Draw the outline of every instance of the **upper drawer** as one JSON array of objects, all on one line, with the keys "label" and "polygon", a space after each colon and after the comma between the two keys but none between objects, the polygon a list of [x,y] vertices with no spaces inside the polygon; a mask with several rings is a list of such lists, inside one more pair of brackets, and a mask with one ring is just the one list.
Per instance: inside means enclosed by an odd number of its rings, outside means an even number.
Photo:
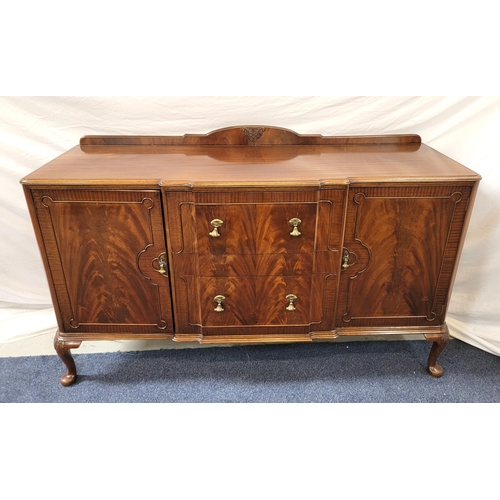
[{"label": "upper drawer", "polygon": [[317,203],[283,203],[238,204],[196,204],[196,229],[198,253],[215,255],[238,254],[313,253],[314,249],[316,223]]}]

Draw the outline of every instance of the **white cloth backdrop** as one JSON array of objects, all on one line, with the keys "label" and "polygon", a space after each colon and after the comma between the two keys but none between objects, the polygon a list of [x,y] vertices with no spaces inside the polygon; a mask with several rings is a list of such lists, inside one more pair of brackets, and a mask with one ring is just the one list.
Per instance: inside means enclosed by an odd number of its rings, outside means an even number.
[{"label": "white cloth backdrop", "polygon": [[416,133],[421,135],[423,142],[481,174],[482,178],[449,307],[448,322],[452,336],[500,356],[500,188],[500,150],[497,145],[500,131],[500,97],[0,97],[0,343],[28,338],[57,329],[45,275],[19,180],[24,176],[78,143],[81,136],[88,134],[134,134],[179,135],[186,133],[205,133],[218,128],[243,124],[255,124],[285,127],[302,134],[345,135]]}]

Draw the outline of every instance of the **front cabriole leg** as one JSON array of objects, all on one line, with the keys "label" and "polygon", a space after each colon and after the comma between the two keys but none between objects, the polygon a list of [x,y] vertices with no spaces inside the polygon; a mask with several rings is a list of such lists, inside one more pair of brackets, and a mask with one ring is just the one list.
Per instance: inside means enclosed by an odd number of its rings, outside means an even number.
[{"label": "front cabriole leg", "polygon": [[57,353],[60,358],[64,363],[68,369],[67,373],[63,374],[60,379],[61,384],[64,386],[68,386],[72,384],[76,381],[76,368],[74,360],[71,354],[70,349],[78,348],[81,344],[81,341],[64,340],[64,339],[60,337],[59,332],[57,332],[54,339],[54,346]]},{"label": "front cabriole leg", "polygon": [[437,378],[442,376],[444,371],[441,365],[436,362],[438,357],[444,349],[448,341],[449,337],[448,329],[446,325],[443,325],[443,334],[431,334],[425,335],[426,340],[433,342],[429,356],[428,361],[428,371],[432,376]]}]

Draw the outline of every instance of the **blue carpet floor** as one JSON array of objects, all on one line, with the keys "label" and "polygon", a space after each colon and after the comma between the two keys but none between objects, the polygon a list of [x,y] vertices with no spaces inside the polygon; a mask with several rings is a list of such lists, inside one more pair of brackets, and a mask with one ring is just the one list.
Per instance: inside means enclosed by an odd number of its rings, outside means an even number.
[{"label": "blue carpet floor", "polygon": [[225,402],[288,403],[332,403],[336,402],[395,403],[500,402],[500,358],[457,340],[451,340],[438,360],[446,372],[437,380],[427,373],[426,365],[431,343],[419,340],[402,341],[262,345],[93,354],[74,354],[79,380],[71,387],[60,386],[59,378],[66,368],[57,356],[0,358],[0,402],[56,402],[60,403],[113,402],[167,402],[220,403]]}]

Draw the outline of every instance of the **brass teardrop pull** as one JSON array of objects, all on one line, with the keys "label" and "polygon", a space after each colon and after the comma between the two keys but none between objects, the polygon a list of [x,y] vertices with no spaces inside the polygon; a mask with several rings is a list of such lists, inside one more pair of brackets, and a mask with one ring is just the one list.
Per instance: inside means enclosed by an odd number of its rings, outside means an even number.
[{"label": "brass teardrop pull", "polygon": [[286,310],[291,311],[295,311],[296,309],[295,305],[294,307],[294,302],[297,298],[297,296],[293,294],[288,294],[285,299],[289,301],[289,303],[286,307]]},{"label": "brass teardrop pull", "polygon": [[293,226],[293,229],[291,233],[290,234],[291,236],[295,236],[297,237],[301,235],[301,233],[298,229],[298,225],[300,225],[302,221],[300,219],[296,218],[293,218],[289,220],[289,224]]},{"label": "brass teardrop pull", "polygon": [[[151,265],[154,270],[159,273],[165,276],[168,272],[168,265],[166,259],[165,253],[163,253],[151,261]],[[158,262],[158,266],[157,267],[155,263],[156,261]]]},{"label": "brass teardrop pull", "polygon": [[349,263],[350,255],[349,251],[346,249],[344,249],[342,260],[342,268],[343,270],[347,269],[350,265]]},{"label": "brass teardrop pull", "polygon": [[222,304],[225,300],[226,299],[225,296],[221,295],[216,295],[213,300],[217,303],[217,307],[213,309],[215,310],[213,311],[219,312],[223,312],[224,310]]},{"label": "brass teardrop pull", "polygon": [[158,272],[162,274],[166,274],[167,272],[167,263],[164,257],[164,255],[161,255],[159,259],[159,268]]},{"label": "brass teardrop pull", "polygon": [[223,225],[223,221],[219,219],[213,219],[210,224],[215,228],[208,234],[212,237],[220,237],[220,232],[219,234],[218,228],[222,226]]}]

